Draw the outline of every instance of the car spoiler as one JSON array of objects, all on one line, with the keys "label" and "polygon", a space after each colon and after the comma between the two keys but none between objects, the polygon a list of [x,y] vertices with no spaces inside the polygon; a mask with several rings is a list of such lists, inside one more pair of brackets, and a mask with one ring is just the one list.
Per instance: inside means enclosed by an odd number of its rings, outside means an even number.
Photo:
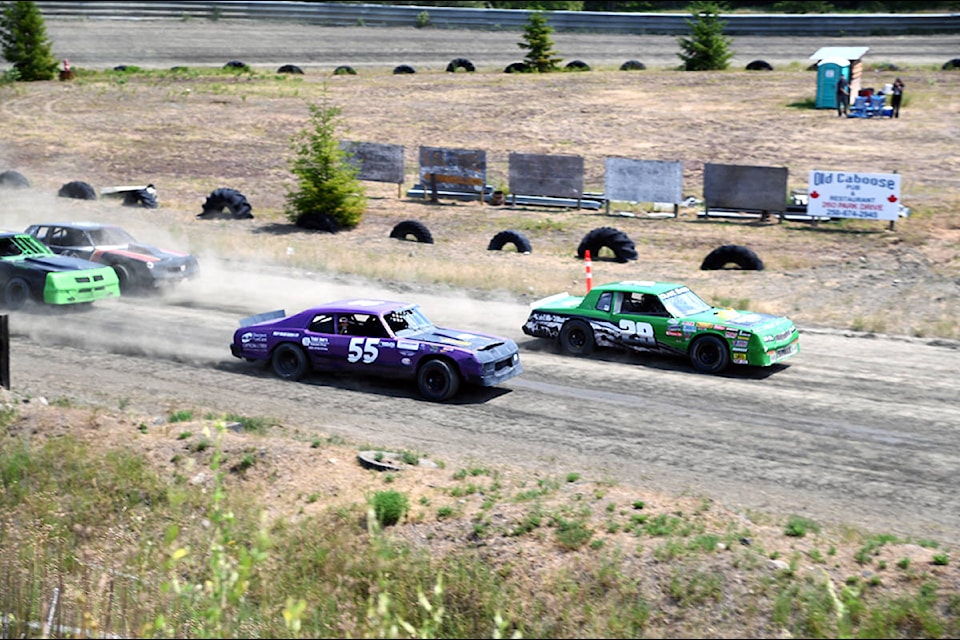
[{"label": "car spoiler", "polygon": [[240,319],[240,327],[246,327],[263,322],[285,317],[285,310],[274,310],[276,311],[265,312]]}]

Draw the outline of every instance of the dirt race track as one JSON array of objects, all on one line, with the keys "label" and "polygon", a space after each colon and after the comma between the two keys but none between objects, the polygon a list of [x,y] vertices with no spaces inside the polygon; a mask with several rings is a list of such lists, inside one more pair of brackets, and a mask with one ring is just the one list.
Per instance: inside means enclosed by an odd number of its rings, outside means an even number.
[{"label": "dirt race track", "polygon": [[[685,362],[658,358],[568,358],[520,334],[528,307],[515,301],[475,301],[460,292],[437,293],[412,286],[399,293],[370,283],[312,281],[308,297],[302,290],[309,273],[254,270],[207,263],[207,277],[161,299],[126,298],[94,306],[69,318],[38,311],[11,316],[13,390],[30,397],[60,397],[158,415],[176,407],[195,406],[253,416],[264,416],[357,441],[425,451],[448,460],[493,460],[553,473],[575,472],[655,490],[707,496],[733,509],[754,509],[960,543],[960,513],[957,378],[960,368],[958,344],[946,340],[868,337],[832,330],[803,331],[801,353],[788,364],[765,371],[734,370],[718,378],[694,374]],[[262,369],[229,357],[228,343],[239,318],[271,308],[297,309],[320,296],[330,299],[354,294],[361,288],[364,296],[402,297],[419,303],[437,324],[510,335],[520,343],[525,373],[501,388],[471,392],[452,404],[425,404],[408,385],[318,376],[296,385],[279,381]],[[58,55],[81,67],[215,65],[237,58],[262,68],[288,63],[309,66],[414,64],[439,68],[455,57],[470,57],[478,67],[499,67],[520,58],[516,34],[467,34],[412,29],[387,42],[387,31],[242,24],[52,22],[47,25]],[[654,66],[676,64],[673,38],[558,36],[555,40],[568,57],[611,66],[633,57]],[[960,54],[960,37],[943,38],[871,38],[842,43],[870,45],[874,59],[938,64]],[[825,42],[796,39],[761,43],[741,38],[735,65],[760,57],[775,65],[804,61]]]}]

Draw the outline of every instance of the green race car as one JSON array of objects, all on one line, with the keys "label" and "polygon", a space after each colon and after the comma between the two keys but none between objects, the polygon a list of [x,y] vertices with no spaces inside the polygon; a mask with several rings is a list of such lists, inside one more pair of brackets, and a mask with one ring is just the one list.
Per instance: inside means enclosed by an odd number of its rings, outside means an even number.
[{"label": "green race car", "polygon": [[575,355],[588,355],[597,347],[614,347],[640,352],[660,352],[688,357],[696,371],[714,374],[724,371],[730,363],[766,367],[799,353],[799,332],[792,321],[783,317],[711,306],[686,286],[673,283],[624,281],[595,286],[584,297],[562,293],[536,301],[522,330],[526,335],[558,341],[563,351]]},{"label": "green race car", "polygon": [[27,233],[0,233],[0,308],[11,310],[20,309],[30,300],[51,305],[90,303],[101,299],[120,296],[118,278],[113,268],[75,257],[57,255]]}]

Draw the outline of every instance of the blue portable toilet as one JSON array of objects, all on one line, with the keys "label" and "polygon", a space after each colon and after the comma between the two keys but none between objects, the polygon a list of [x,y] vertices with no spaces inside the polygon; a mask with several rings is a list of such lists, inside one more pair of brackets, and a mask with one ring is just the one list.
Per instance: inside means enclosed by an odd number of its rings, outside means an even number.
[{"label": "blue portable toilet", "polygon": [[861,46],[833,46],[819,48],[809,59],[816,61],[817,69],[817,91],[815,108],[836,108],[836,84],[842,72],[847,79],[850,87],[851,104],[860,91],[862,68],[862,57],[869,51],[869,47]]},{"label": "blue portable toilet", "polygon": [[850,60],[834,59],[825,59],[818,62],[817,67],[817,90],[815,108],[837,108],[836,86],[841,76],[850,82]]}]

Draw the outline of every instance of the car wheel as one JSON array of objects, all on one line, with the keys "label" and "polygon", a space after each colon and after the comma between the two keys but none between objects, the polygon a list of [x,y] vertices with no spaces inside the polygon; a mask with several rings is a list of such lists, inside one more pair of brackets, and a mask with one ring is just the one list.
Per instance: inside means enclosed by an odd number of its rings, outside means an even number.
[{"label": "car wheel", "polygon": [[455,73],[458,69],[462,68],[467,72],[475,72],[475,65],[469,59],[463,58],[456,58],[449,63],[446,68],[446,72],[451,72]]},{"label": "car wheel", "polygon": [[606,247],[614,253],[617,262],[624,263],[638,258],[638,254],[633,242],[624,232],[612,227],[599,227],[588,232],[583,238],[577,249],[578,258],[584,259],[586,251],[590,251],[592,259],[597,259],[602,249]]},{"label": "car wheel", "polygon": [[113,265],[113,268],[117,276],[119,287],[122,295],[128,293],[132,288],[133,283],[131,279],[131,275],[127,267],[120,265]]},{"label": "car wheel", "polygon": [[764,270],[764,264],[754,251],[744,246],[736,245],[723,245],[710,252],[704,259],[701,265],[701,270],[721,270],[728,264],[733,263],[742,270]]},{"label": "car wheel", "polygon": [[30,289],[28,284],[23,278],[15,277],[9,280],[5,285],[3,289],[3,304],[7,309],[14,310],[22,308],[30,298]]},{"label": "car wheel", "polygon": [[29,180],[22,174],[13,170],[8,170],[0,173],[0,187],[4,187],[8,186],[13,187],[29,187],[30,185]]},{"label": "car wheel", "polygon": [[438,359],[433,359],[423,364],[417,372],[417,382],[420,393],[425,399],[436,402],[447,400],[456,394],[460,385],[460,377],[454,366],[446,361]]},{"label": "car wheel", "polygon": [[579,356],[586,356],[593,352],[595,345],[595,340],[592,328],[586,322],[579,320],[571,320],[564,324],[560,333],[560,341],[563,351],[569,354]]},{"label": "car wheel", "polygon": [[709,334],[696,339],[690,348],[689,354],[691,362],[696,370],[703,373],[716,374],[721,372],[728,366],[730,359],[727,342],[718,336]]},{"label": "car wheel", "polygon": [[283,379],[291,381],[297,381],[304,377],[308,371],[309,364],[305,352],[299,347],[290,343],[285,343],[278,346],[274,351],[272,355],[271,361],[273,369],[277,376]]},{"label": "car wheel", "polygon": [[85,200],[97,200],[96,190],[88,183],[83,181],[72,181],[62,185],[58,192],[58,197],[62,197]]},{"label": "car wheel", "polygon": [[495,251],[502,250],[507,244],[513,244],[517,252],[527,254],[532,252],[531,244],[527,238],[520,232],[513,230],[506,230],[497,233],[490,241],[488,245],[488,250]]},{"label": "car wheel", "polygon": [[253,218],[252,208],[243,193],[231,188],[218,188],[210,193],[203,206],[203,211],[196,217],[201,218],[212,218],[225,217],[224,210],[229,211],[229,217],[247,219]]},{"label": "car wheel", "polygon": [[395,239],[408,240],[411,235],[416,242],[422,243],[433,244],[434,240],[430,231],[423,223],[415,220],[405,220],[395,225],[391,232],[389,237]]}]

